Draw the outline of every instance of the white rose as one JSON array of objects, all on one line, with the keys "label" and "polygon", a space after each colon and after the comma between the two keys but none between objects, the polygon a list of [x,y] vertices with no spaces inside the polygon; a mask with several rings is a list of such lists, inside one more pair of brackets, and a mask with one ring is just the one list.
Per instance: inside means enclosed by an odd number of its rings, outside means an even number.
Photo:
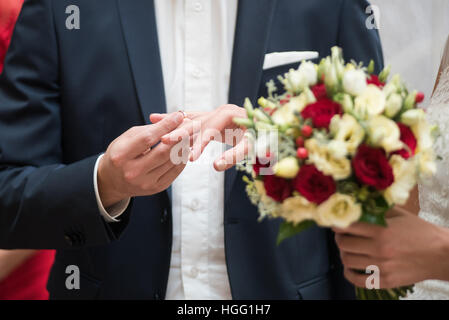
[{"label": "white rose", "polygon": [[316,216],[316,205],[310,202],[302,196],[296,196],[285,199],[284,202],[283,201],[279,215],[287,221],[292,223],[296,225],[306,220],[314,220]]},{"label": "white rose", "polygon": [[294,157],[288,157],[281,160],[277,163],[275,165],[273,169],[274,172],[276,176],[281,177],[287,179],[291,179],[295,178],[298,173],[300,168],[299,167],[298,160]]},{"label": "white rose", "polygon": [[318,224],[325,227],[332,227],[345,228],[349,227],[352,223],[356,222],[360,219],[362,212],[361,205],[355,202],[355,200],[351,196],[338,193],[336,193],[323,203],[317,208],[318,219]]},{"label": "white rose", "polygon": [[292,97],[288,103],[283,106],[287,106],[291,113],[298,112],[298,113],[302,111],[309,103],[313,103],[317,101],[316,100],[314,96],[313,99],[315,100],[309,100],[308,94],[304,92],[298,96]]},{"label": "white rose", "polygon": [[365,72],[359,69],[354,69],[345,72],[343,78],[343,87],[346,92],[354,96],[358,96],[359,95],[365,90],[367,86],[366,77]]},{"label": "white rose", "polygon": [[328,147],[329,152],[333,155],[335,159],[341,159],[346,157],[348,153],[347,146],[345,142],[338,140],[331,140],[333,141],[329,142]]},{"label": "white rose", "polygon": [[419,152],[417,156],[418,166],[419,172],[422,178],[426,179],[431,177],[436,174],[437,169],[435,161],[435,156],[433,150],[434,149],[427,149]]},{"label": "white rose", "polygon": [[385,109],[386,99],[384,93],[377,86],[373,85],[368,85],[362,93],[355,99],[354,110],[355,114],[359,117],[363,119],[368,119],[373,116],[382,114]]},{"label": "white rose", "polygon": [[364,130],[354,117],[348,114],[345,114],[342,116],[337,115],[332,118],[330,125],[330,131],[333,135],[334,139],[342,142],[346,145],[346,149],[349,154],[354,155],[358,147],[362,142],[364,138],[365,134]]},{"label": "white rose", "polygon": [[318,169],[326,175],[331,176],[336,180],[342,180],[348,178],[351,174],[351,164],[348,158],[336,158],[332,152],[326,145],[321,145],[314,139],[310,139],[305,142],[305,146],[308,151],[309,155],[309,162],[314,164]]},{"label": "white rose", "polygon": [[410,127],[413,133],[417,140],[417,148],[416,152],[418,153],[424,150],[432,149],[433,145],[434,139],[432,135],[432,126],[427,122],[425,118],[423,118],[416,122]]},{"label": "white rose", "polygon": [[281,126],[286,125],[292,125],[299,124],[299,119],[295,116],[295,112],[299,113],[310,103],[316,102],[314,101],[309,101],[308,95],[304,92],[297,96],[291,98],[289,102],[284,105],[274,112],[272,116],[272,119],[274,123]]},{"label": "white rose", "polygon": [[385,110],[385,115],[390,118],[396,117],[397,113],[401,110],[403,103],[403,101],[402,96],[396,93],[392,93],[387,100]]},{"label": "white rose", "polygon": [[416,162],[413,160],[406,160],[398,155],[393,155],[390,160],[390,164],[393,169],[394,177],[394,183],[384,191],[384,196],[387,201],[390,205],[396,204],[400,205],[404,205],[407,201],[409,197],[410,192],[414,187],[417,181],[416,176]]},{"label": "white rose", "polygon": [[400,139],[400,132],[399,128],[396,123],[392,120],[384,116],[376,116],[367,121],[368,127],[368,133],[372,144],[377,147],[381,147],[388,153],[402,149],[404,146]]}]

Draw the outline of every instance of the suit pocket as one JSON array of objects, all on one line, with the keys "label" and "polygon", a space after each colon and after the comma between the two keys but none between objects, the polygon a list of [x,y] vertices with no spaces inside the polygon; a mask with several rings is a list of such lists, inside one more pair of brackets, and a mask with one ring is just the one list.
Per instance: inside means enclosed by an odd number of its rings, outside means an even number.
[{"label": "suit pocket", "polygon": [[300,300],[328,300],[332,299],[332,287],[331,280],[329,275],[324,275],[326,276],[321,276],[308,281],[300,285],[297,290],[298,295]]},{"label": "suit pocket", "polygon": [[[262,74],[261,83],[259,89],[259,95],[257,96],[262,96],[266,97],[268,94],[266,84],[268,81],[273,80],[278,88],[278,93],[282,93],[284,90],[283,86],[278,80],[278,76],[284,76],[285,73],[289,72],[290,69],[297,69],[301,63],[296,61],[295,63],[287,64],[264,70]],[[314,63],[318,63],[320,59],[316,58],[317,59],[308,60]]]}]

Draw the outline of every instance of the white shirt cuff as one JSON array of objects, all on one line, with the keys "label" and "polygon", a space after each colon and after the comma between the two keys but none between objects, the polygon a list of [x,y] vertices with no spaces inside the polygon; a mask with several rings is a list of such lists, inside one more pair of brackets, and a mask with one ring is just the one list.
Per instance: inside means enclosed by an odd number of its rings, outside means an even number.
[{"label": "white shirt cuff", "polygon": [[100,213],[107,222],[117,222],[121,221],[117,218],[125,212],[128,207],[130,203],[130,198],[121,201],[105,209],[103,205],[99,194],[97,177],[98,173],[98,166],[100,161],[103,156],[103,154],[98,157],[95,165],[93,178],[95,194],[98,207]]}]

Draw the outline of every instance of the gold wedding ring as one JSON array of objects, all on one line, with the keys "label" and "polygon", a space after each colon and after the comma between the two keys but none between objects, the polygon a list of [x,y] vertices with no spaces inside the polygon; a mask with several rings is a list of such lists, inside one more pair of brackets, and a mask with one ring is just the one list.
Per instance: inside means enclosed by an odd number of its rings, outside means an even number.
[{"label": "gold wedding ring", "polygon": [[181,113],[182,113],[184,117],[184,119],[188,118],[188,117],[187,113],[181,110],[177,111]]}]

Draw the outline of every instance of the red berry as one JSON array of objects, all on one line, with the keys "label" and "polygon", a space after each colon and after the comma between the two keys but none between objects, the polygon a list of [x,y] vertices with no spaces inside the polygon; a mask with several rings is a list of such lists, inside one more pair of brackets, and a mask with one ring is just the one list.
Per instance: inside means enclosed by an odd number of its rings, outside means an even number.
[{"label": "red berry", "polygon": [[313,131],[312,127],[308,125],[306,125],[302,127],[301,132],[303,136],[307,138],[311,136],[312,135],[312,131]]},{"label": "red berry", "polygon": [[296,146],[299,148],[304,147],[304,138],[301,136],[299,136],[296,140]]},{"label": "red berry", "polygon": [[298,148],[297,151],[297,157],[300,159],[307,159],[308,157],[308,152],[306,148]]},{"label": "red berry", "polygon": [[417,102],[415,103],[420,103],[424,101],[425,96],[424,93],[420,92],[419,91],[416,95],[415,101]]}]

